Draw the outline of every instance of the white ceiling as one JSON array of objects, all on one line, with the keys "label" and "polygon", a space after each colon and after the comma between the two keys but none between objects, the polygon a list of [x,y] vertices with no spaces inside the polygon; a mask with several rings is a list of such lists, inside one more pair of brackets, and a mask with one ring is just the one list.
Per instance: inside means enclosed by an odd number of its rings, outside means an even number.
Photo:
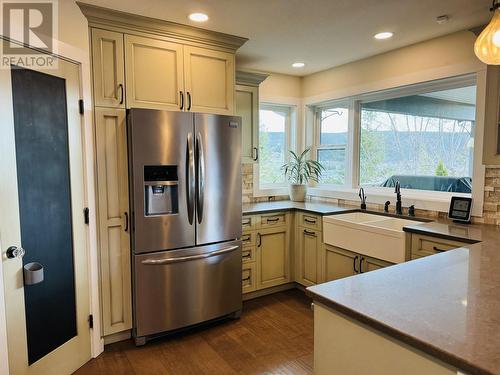
[{"label": "white ceiling", "polygon": [[[428,39],[488,23],[490,15],[491,0],[278,0],[81,0],[84,2],[137,14],[196,26],[245,37],[250,39],[237,53],[238,68],[298,75],[302,76]],[[205,12],[210,18],[206,23],[198,24],[187,19],[187,15],[193,12]],[[391,31],[395,33],[392,39],[381,41],[375,40],[371,37],[379,31]],[[436,17],[445,14],[451,18],[448,23],[440,25],[435,21]],[[291,64],[296,61],[303,61],[307,65],[301,69],[292,69]]]}]

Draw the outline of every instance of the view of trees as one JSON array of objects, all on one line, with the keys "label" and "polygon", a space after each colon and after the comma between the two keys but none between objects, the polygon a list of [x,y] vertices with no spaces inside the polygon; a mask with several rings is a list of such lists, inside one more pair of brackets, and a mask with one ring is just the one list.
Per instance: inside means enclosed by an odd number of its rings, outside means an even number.
[{"label": "view of trees", "polygon": [[[471,177],[474,139],[474,122],[470,121],[420,115],[416,114],[399,113],[362,106],[361,111],[360,153],[359,167],[360,171],[360,184],[367,186],[380,186],[393,175],[416,176],[430,176]],[[348,143],[348,108],[330,108],[321,111],[320,143],[317,150],[317,159],[325,169],[320,183],[341,185],[345,184]],[[259,172],[261,185],[285,184],[286,180],[281,167],[286,161],[286,156],[288,152],[286,130],[288,114],[277,109],[264,109],[260,111],[260,126],[259,130],[260,154]],[[435,113],[439,112],[440,107],[435,107]]]},{"label": "view of trees", "polygon": [[473,135],[473,122],[411,115],[369,110],[362,110],[361,119],[360,176],[362,185],[379,185],[392,175],[412,175],[470,177],[472,169]]},{"label": "view of trees", "polygon": [[259,140],[259,180],[261,185],[281,183],[285,183],[285,177],[281,167],[285,162],[285,155],[288,151],[286,148],[286,136],[285,131],[286,121],[285,114],[270,110],[260,110]]}]

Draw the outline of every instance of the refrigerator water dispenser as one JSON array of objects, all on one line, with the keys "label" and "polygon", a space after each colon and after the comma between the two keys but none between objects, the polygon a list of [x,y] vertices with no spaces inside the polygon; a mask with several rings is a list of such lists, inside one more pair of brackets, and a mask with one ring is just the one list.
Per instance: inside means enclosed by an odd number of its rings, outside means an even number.
[{"label": "refrigerator water dispenser", "polygon": [[178,214],[178,181],[177,166],[144,166],[144,183],[145,205],[145,216],[153,216]]}]

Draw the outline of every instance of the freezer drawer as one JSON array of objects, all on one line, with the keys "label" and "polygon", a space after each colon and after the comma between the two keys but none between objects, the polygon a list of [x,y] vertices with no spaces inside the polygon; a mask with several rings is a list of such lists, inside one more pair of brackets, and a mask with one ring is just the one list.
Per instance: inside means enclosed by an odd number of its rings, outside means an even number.
[{"label": "freezer drawer", "polygon": [[134,274],[135,336],[140,337],[152,335],[184,327],[226,315],[241,310],[242,306],[242,297],[241,274],[242,265],[241,250],[241,241],[233,241],[225,243],[172,251],[167,251],[151,254],[134,255],[135,276]]}]

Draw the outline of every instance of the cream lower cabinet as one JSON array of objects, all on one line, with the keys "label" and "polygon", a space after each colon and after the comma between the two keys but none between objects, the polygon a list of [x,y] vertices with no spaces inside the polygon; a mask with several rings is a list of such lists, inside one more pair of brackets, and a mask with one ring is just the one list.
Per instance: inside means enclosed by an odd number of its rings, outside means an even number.
[{"label": "cream lower cabinet", "polygon": [[290,245],[289,214],[285,213],[275,213],[277,214],[257,215],[247,215],[242,217],[242,290],[244,294],[251,292],[285,284],[291,281],[290,269]]},{"label": "cream lower cabinet", "polygon": [[353,252],[333,246],[325,244],[322,250],[321,263],[322,261],[321,278],[321,282],[325,282],[340,279],[358,274],[372,271],[392,265],[392,263]]},{"label": "cream lower cabinet", "polygon": [[317,284],[319,281],[320,259],[320,250],[322,246],[322,241],[321,239],[322,233],[306,229],[307,228],[299,228],[297,235],[298,235],[298,241],[295,254],[295,261],[297,265],[295,275],[296,281],[305,286],[309,286]]},{"label": "cream lower cabinet", "polygon": [[416,259],[427,256],[436,254],[442,252],[461,247],[468,245],[462,242],[451,240],[438,238],[430,236],[416,234],[412,233],[411,236],[411,258]]},{"label": "cream lower cabinet", "polygon": [[325,244],[323,252],[323,266],[321,274],[321,278],[324,282],[338,279],[354,275],[359,273],[357,267],[359,256],[355,253]]},{"label": "cream lower cabinet", "polygon": [[129,216],[127,151],[125,110],[115,109],[95,108],[96,145],[97,157],[98,211],[100,261],[102,316],[103,336],[106,336],[132,328],[130,251]]},{"label": "cream lower cabinet", "polygon": [[257,282],[258,289],[280,285],[290,281],[289,250],[288,228],[284,226],[274,228],[260,229],[257,234],[257,263],[258,267]]}]

